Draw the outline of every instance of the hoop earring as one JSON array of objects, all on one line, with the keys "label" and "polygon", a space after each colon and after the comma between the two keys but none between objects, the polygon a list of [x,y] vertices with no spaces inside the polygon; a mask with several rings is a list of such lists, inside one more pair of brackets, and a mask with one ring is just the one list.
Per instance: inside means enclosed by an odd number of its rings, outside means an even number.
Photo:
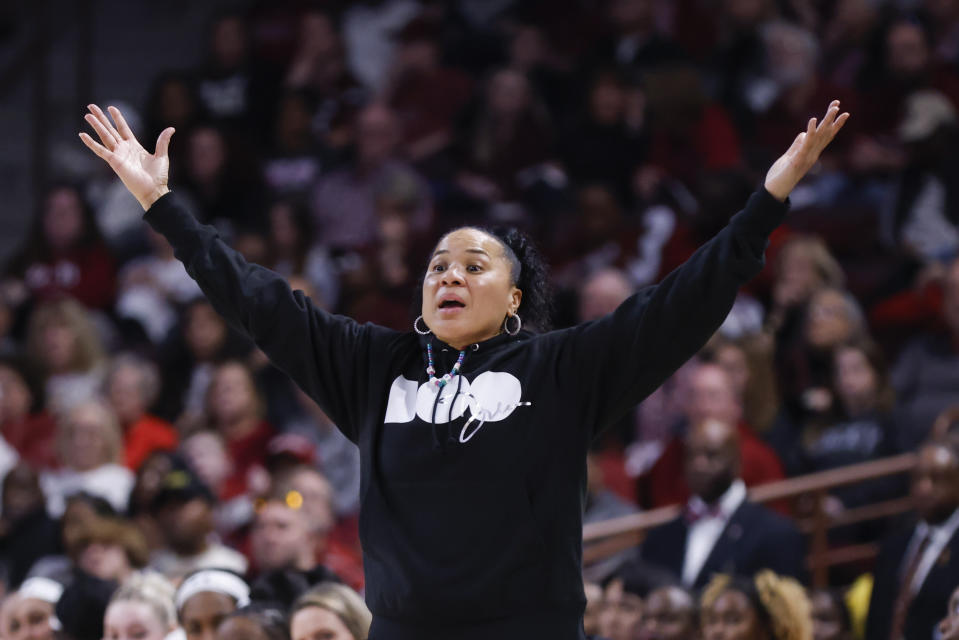
[{"label": "hoop earring", "polygon": [[414,320],[413,327],[415,332],[420,335],[430,335],[431,331],[424,321],[423,326],[427,328],[423,331],[419,327],[419,323],[423,320],[423,316],[421,315]]},{"label": "hoop earring", "polygon": [[[512,315],[508,315],[504,321],[503,327],[503,331],[509,335],[514,336],[518,334],[522,327],[522,321],[518,313]],[[517,322],[514,330],[510,332],[509,325],[509,321],[511,318],[515,318]]]}]

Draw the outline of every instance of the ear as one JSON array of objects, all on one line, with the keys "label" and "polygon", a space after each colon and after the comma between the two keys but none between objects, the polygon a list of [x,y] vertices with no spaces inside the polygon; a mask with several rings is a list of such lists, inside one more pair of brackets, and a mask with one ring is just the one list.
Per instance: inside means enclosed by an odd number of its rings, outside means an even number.
[{"label": "ear", "polygon": [[510,298],[509,299],[508,314],[513,315],[516,313],[521,304],[523,292],[515,286],[512,286],[509,294]]}]

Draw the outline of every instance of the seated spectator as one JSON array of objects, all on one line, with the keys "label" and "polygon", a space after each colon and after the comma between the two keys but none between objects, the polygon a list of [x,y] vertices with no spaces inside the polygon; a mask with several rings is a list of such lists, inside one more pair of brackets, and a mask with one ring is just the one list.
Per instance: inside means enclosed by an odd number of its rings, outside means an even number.
[{"label": "seated spectator", "polygon": [[347,530],[349,537],[345,540],[342,532],[334,530],[334,519],[331,507],[331,489],[319,473],[304,466],[279,474],[267,496],[258,503],[250,540],[254,567],[262,574],[253,586],[255,592],[271,595],[256,596],[261,600],[268,599],[290,605],[303,588],[322,579],[343,580],[358,590],[363,586],[362,564],[356,549],[356,530]]},{"label": "seated spectator", "polygon": [[188,575],[179,586],[175,599],[179,622],[188,640],[207,640],[213,637],[220,623],[231,613],[250,604],[250,587],[240,576],[227,571],[215,569],[204,569]]},{"label": "seated spectator", "polygon": [[912,482],[912,496],[919,520],[915,525],[896,531],[883,541],[874,568],[875,580],[870,603],[866,631],[866,640],[886,640],[890,638],[929,638],[959,579],[959,452],[945,444],[929,443],[920,448]]},{"label": "seated spectator", "polygon": [[652,71],[644,82],[647,92],[652,132],[646,166],[654,168],[688,185],[695,185],[706,172],[737,169],[742,163],[739,135],[725,109],[713,100],[706,91],[700,71],[694,66],[687,63],[681,63]]},{"label": "seated spectator", "polygon": [[247,560],[239,553],[217,542],[213,534],[214,530],[213,513],[215,501],[208,488],[190,471],[182,468],[173,468],[164,478],[151,506],[165,542],[165,547],[155,552],[151,559],[151,567],[176,581],[189,573],[199,569],[212,568],[226,569],[241,574],[247,571]]},{"label": "seated spectator", "polygon": [[243,489],[237,493],[248,491],[251,486],[252,473],[262,472],[268,442],[275,434],[274,428],[263,418],[265,408],[249,368],[240,361],[233,360],[220,364],[213,373],[207,393],[206,412],[209,426],[223,437],[232,466],[232,475],[225,481]]},{"label": "seated spectator", "polygon": [[151,573],[133,575],[118,588],[111,598],[104,616],[104,638],[110,639],[127,638],[136,638],[140,640],[163,640],[176,629],[177,622],[173,599],[175,590],[171,583],[160,575]]},{"label": "seated spectator", "polygon": [[43,377],[45,401],[47,409],[58,418],[75,407],[96,397],[101,389],[105,367],[104,348],[90,317],[77,301],[66,297],[37,306],[30,317],[27,336],[27,357],[37,366]]},{"label": "seated spectator", "polygon": [[740,434],[734,425],[714,419],[707,419],[692,425],[685,444],[685,477],[692,494],[682,515],[667,523],[651,530],[641,546],[641,558],[669,570],[688,588],[701,588],[714,572],[723,571],[752,576],[763,569],[771,569],[782,574],[799,578],[804,576],[804,545],[799,532],[791,522],[762,506],[748,501],[745,485],[741,478]]},{"label": "seated spectator", "polygon": [[651,592],[644,603],[642,620],[638,637],[643,640],[697,640],[699,636],[699,618],[696,600],[692,593],[679,586],[673,585],[658,588]]},{"label": "seated spectator", "polygon": [[158,368],[152,362],[131,354],[122,354],[114,358],[106,378],[106,395],[117,416],[124,433],[124,465],[135,471],[153,451],[172,451],[177,447],[178,435],[172,425],[148,413],[159,392],[160,379]]},{"label": "seated spectator", "polygon": [[[177,71],[159,73],[152,81],[143,109],[143,121],[145,129],[144,139],[155,140],[166,127],[173,126],[181,137],[189,133],[192,128],[205,118],[194,81],[189,74]],[[171,159],[175,166],[183,166],[185,148],[175,144],[170,147]]]},{"label": "seated spectator", "polygon": [[353,519],[345,519],[337,523],[333,511],[333,491],[325,476],[316,468],[304,465],[300,465],[291,469],[274,479],[275,488],[283,487],[298,492],[303,498],[303,511],[319,542],[315,549],[316,562],[327,567],[355,590],[362,591],[364,583],[364,575],[362,567],[362,555],[358,541],[357,522]]},{"label": "seated spectator", "polygon": [[361,107],[369,101],[369,93],[352,74],[346,63],[344,47],[334,19],[330,14],[316,7],[307,7],[300,15],[297,47],[289,64],[285,82],[288,87],[305,90],[313,96],[316,102],[316,109],[312,119],[312,127],[315,135],[328,148],[340,152],[352,141],[354,124]]},{"label": "seated spectator", "polygon": [[215,225],[228,239],[232,239],[238,232],[263,228],[262,208],[266,194],[254,163],[224,131],[212,125],[203,125],[192,129],[184,139],[187,149],[183,172],[171,185],[179,188],[193,206],[197,218],[202,222]]},{"label": "seated spectator", "polygon": [[88,401],[76,407],[64,416],[58,427],[58,447],[61,469],[41,474],[41,485],[47,500],[47,509],[52,516],[59,517],[64,513],[67,498],[72,494],[84,492],[107,500],[116,512],[120,512],[126,508],[134,479],[132,472],[119,464],[122,447],[122,433],[116,416],[107,404],[97,401]]},{"label": "seated spectator", "polygon": [[762,336],[746,334],[736,338],[729,338],[721,334],[711,339],[706,348],[705,359],[721,366],[730,378],[737,396],[743,399],[743,420],[758,433],[765,433],[771,425],[779,409],[779,402],[774,370],[772,349]]},{"label": "seated spectator", "polygon": [[399,32],[396,52],[390,72],[389,83],[384,92],[387,100],[403,124],[404,147],[414,163],[424,161],[445,149],[451,142],[453,125],[457,115],[471,97],[471,78],[458,69],[443,64],[440,26],[436,21],[421,17],[410,22]]},{"label": "seated spectator", "polygon": [[864,337],[866,328],[864,315],[857,301],[846,291],[840,289],[822,288],[811,295],[805,310],[801,338],[796,342],[788,353],[776,354],[779,365],[778,375],[786,416],[797,421],[820,417],[827,412],[831,404],[831,395],[829,391],[833,368],[833,350],[842,343]]},{"label": "seated spectator", "polygon": [[601,40],[601,45],[595,53],[597,62],[605,66],[614,65],[626,70],[645,71],[682,58],[682,51],[669,37],[658,28],[656,4],[645,0],[615,0],[608,5],[607,14],[609,33],[607,38]]},{"label": "seated spectator", "polygon": [[329,638],[333,640],[367,640],[372,619],[372,615],[361,597],[348,587],[336,583],[326,582],[318,585],[298,598],[290,612],[290,630],[291,640],[313,640],[317,638]]},{"label": "seated spectator", "polygon": [[142,569],[148,564],[149,556],[146,540],[135,525],[119,518],[102,518],[96,518],[82,526],[72,538],[68,550],[77,568],[89,575],[101,580],[122,583],[132,576],[135,571]]},{"label": "seated spectator", "polygon": [[275,75],[257,67],[251,52],[248,23],[240,13],[227,12],[217,17],[209,29],[205,64],[195,73],[197,94],[203,110],[214,122],[233,132],[246,135],[255,140],[258,134],[257,125],[268,119],[271,107],[270,100],[275,94]]},{"label": "seated spectator", "polygon": [[400,126],[395,113],[384,105],[374,102],[359,113],[357,125],[356,159],[350,166],[328,174],[320,180],[313,194],[311,203],[316,226],[316,241],[332,248],[357,249],[375,244],[376,222],[375,194],[380,186],[400,175],[414,181],[421,196],[420,207],[411,215],[410,222],[413,232],[418,235],[428,231],[432,218],[432,207],[427,186],[415,172],[399,159]]},{"label": "seated spectator", "polygon": [[319,537],[320,532],[311,528],[307,514],[303,510],[304,497],[298,492],[271,493],[258,504],[251,533],[252,563],[255,570],[262,573],[279,570],[291,570],[301,572],[309,572],[316,567],[316,549],[320,542]]},{"label": "seated spectator", "polygon": [[271,606],[254,603],[227,616],[217,629],[215,640],[235,640],[239,638],[246,640],[290,640],[288,621],[283,611]]},{"label": "seated spectator", "polygon": [[15,257],[6,273],[15,278],[25,287],[25,293],[40,300],[50,300],[66,296],[74,298],[87,308],[105,310],[112,304],[115,287],[115,266],[113,258],[99,236],[92,210],[85,201],[78,187],[61,184],[50,189],[46,194],[32,233],[19,256]]},{"label": "seated spectator", "polygon": [[764,571],[752,578],[731,577],[724,574],[715,575],[702,593],[700,601],[700,613],[703,637],[708,639],[721,638],[736,640],[753,640],[761,638],[772,640],[789,640],[812,637],[812,626],[809,601],[801,585],[790,578],[778,576],[771,571]]},{"label": "seated spectator", "polygon": [[637,576],[631,572],[623,575],[615,575],[608,583],[603,591],[603,607],[599,617],[599,627],[601,635],[612,640],[630,640],[638,635],[643,614],[644,606],[644,598],[649,590],[649,584],[644,580],[636,580]]},{"label": "seated spectator", "polygon": [[172,247],[163,236],[155,232],[147,225],[143,225],[151,251],[148,255],[139,256],[126,263],[119,273],[119,289],[114,310],[120,318],[137,323],[152,344],[162,344],[177,323],[179,308],[202,295],[198,285],[188,274],[182,263],[175,258]]},{"label": "seated spectator", "polygon": [[[101,518],[116,518],[118,514],[108,501],[100,497],[81,492],[67,497],[65,511],[60,519],[59,538],[52,554],[43,557],[33,564],[29,571],[28,577],[46,577],[69,586],[75,575],[79,573],[73,558],[68,553],[80,535]],[[102,615],[98,623],[102,623]]]},{"label": "seated spectator", "polygon": [[955,105],[940,92],[927,90],[912,93],[906,99],[904,117],[898,133],[906,152],[905,166],[896,178],[895,199],[884,209],[881,221],[883,238],[888,246],[896,250],[906,262],[899,271],[918,271],[917,282],[921,283],[929,269],[950,261],[959,255],[959,220],[956,216],[954,204],[958,196],[954,176],[959,175],[959,157],[955,150],[955,142],[959,136],[959,122]]},{"label": "seated spectator", "polygon": [[0,432],[2,439],[12,447],[23,461],[38,468],[49,468],[57,465],[56,444],[56,423],[44,407],[42,389],[36,382],[26,362],[18,359],[0,359]]},{"label": "seated spectator", "polygon": [[232,332],[206,299],[201,297],[194,300],[183,310],[179,331],[160,353],[160,365],[164,375],[164,388],[161,394],[162,408],[161,417],[175,419],[180,433],[190,433],[204,425],[206,402],[209,384],[218,363],[230,358],[240,357],[249,352],[249,345]]},{"label": "seated spectator", "polygon": [[295,197],[304,197],[325,168],[323,164],[323,150],[314,137],[311,120],[315,111],[314,101],[311,95],[305,90],[287,89],[280,97],[274,124],[271,149],[262,162],[263,179],[271,194],[276,196]]},{"label": "seated spectator", "polygon": [[295,391],[296,405],[296,412],[290,422],[284,425],[284,432],[301,434],[306,436],[315,443],[319,466],[333,490],[334,507],[337,516],[344,517],[357,514],[359,510],[360,492],[360,466],[359,449],[342,434],[329,418],[310,397],[297,387]]},{"label": "seated spectator", "polygon": [[840,288],[844,286],[845,276],[841,267],[821,238],[812,235],[792,234],[781,246],[773,262],[773,281],[771,285],[771,306],[766,316],[766,328],[775,336],[777,348],[777,363],[801,340],[806,306],[814,293],[823,287]]},{"label": "seated spectator", "polygon": [[[736,395],[732,380],[723,368],[715,364],[706,363],[697,365],[690,374],[688,395],[684,407],[688,425],[711,419],[737,426],[738,434],[737,443],[740,449],[738,456],[742,466],[740,476],[747,487],[782,479],[784,475],[781,464],[774,451],[757,437],[750,426],[742,422],[742,399]],[[663,452],[646,477],[640,479],[641,495],[645,494],[649,505],[653,507],[686,502],[690,495],[685,479],[683,445],[680,436],[674,436],[668,443]]]},{"label": "seated spectator", "polygon": [[578,182],[608,181],[612,184],[618,197],[624,199],[628,196],[632,170],[642,161],[644,148],[638,135],[630,130],[625,122],[626,98],[626,88],[622,79],[617,74],[601,72],[593,79],[587,97],[585,118],[563,138],[561,151],[563,163],[572,178]]},{"label": "seated spectator", "polygon": [[941,620],[938,627],[940,635],[940,640],[959,640],[959,586],[950,597],[946,617]]},{"label": "seated spectator", "polygon": [[[897,436],[891,420],[894,396],[882,353],[877,345],[865,338],[844,343],[834,349],[830,407],[821,418],[798,425],[784,420],[769,434],[768,439],[778,451],[789,475],[801,475],[869,461],[898,453]],[[838,502],[835,506],[840,509],[856,507],[892,497],[899,492],[899,482],[887,478],[836,488],[831,494]]]},{"label": "seated spectator", "polygon": [[456,184],[467,196],[481,203],[493,203],[517,198],[521,186],[519,178],[521,172],[549,160],[552,142],[547,115],[538,103],[527,77],[517,70],[505,68],[493,73],[483,90],[481,99],[474,102],[475,107],[465,120],[465,130],[458,136],[459,146],[455,153],[461,171],[456,177]]},{"label": "seated spectator", "polygon": [[24,582],[14,596],[15,600],[6,628],[2,630],[4,638],[21,638],[33,640],[54,640],[60,625],[55,614],[55,608],[63,592],[63,586],[51,579],[35,577]]},{"label": "seated spectator", "polygon": [[222,536],[230,536],[249,524],[253,517],[253,501],[244,478],[237,477],[223,437],[219,433],[209,430],[202,430],[194,433],[184,440],[180,451],[190,469],[195,473],[216,499],[214,512],[215,530]]},{"label": "seated spectator", "polygon": [[810,592],[811,613],[813,626],[812,633],[812,640],[853,640],[854,636],[853,632],[851,615],[842,593],[834,589],[816,589]]},{"label": "seated spectator", "polygon": [[310,212],[306,205],[297,200],[286,198],[275,201],[269,210],[269,240],[272,257],[271,269],[287,277],[302,276],[313,290],[307,294],[325,309],[335,309],[339,296],[339,275],[329,252],[325,246],[313,243],[314,238],[313,225]]},{"label": "seated spectator", "polygon": [[45,556],[57,553],[60,547],[60,533],[57,523],[47,515],[45,501],[36,471],[22,462],[12,469],[3,477],[2,492],[2,507],[0,521],[0,578],[8,591],[17,589],[36,561]]},{"label": "seated spectator", "polygon": [[900,445],[905,450],[913,449],[929,432],[937,416],[946,408],[959,403],[959,258],[949,265],[943,285],[942,313],[946,331],[919,335],[908,344],[901,354],[893,372],[892,381],[897,394],[896,422],[902,438]]}]

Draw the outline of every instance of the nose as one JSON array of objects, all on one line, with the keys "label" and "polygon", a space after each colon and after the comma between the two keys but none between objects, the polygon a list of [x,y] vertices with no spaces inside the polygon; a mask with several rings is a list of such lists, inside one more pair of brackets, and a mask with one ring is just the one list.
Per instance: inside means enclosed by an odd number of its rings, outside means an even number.
[{"label": "nose", "polygon": [[456,265],[451,265],[443,272],[442,283],[446,285],[453,284],[460,285],[463,281],[462,269]]}]

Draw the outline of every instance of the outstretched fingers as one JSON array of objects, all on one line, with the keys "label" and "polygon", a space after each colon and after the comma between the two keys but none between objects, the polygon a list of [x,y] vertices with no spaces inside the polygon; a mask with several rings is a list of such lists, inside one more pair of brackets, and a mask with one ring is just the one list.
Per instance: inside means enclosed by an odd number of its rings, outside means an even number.
[{"label": "outstretched fingers", "polygon": [[91,114],[86,114],[84,118],[96,132],[103,146],[108,150],[112,151],[116,148],[118,141],[95,115]]},{"label": "outstretched fingers", "polygon": [[109,150],[102,145],[93,140],[91,136],[84,132],[82,132],[78,134],[84,144],[99,157],[109,163],[113,152]]},{"label": "outstretched fingers", "polygon": [[92,104],[88,107],[91,112],[104,128],[108,135],[112,138],[114,145],[119,144],[122,138],[113,125],[105,113],[96,104]]},{"label": "outstretched fingers", "polygon": [[116,124],[120,136],[125,140],[132,141],[136,141],[134,134],[128,125],[119,109],[109,105],[108,111]]}]

